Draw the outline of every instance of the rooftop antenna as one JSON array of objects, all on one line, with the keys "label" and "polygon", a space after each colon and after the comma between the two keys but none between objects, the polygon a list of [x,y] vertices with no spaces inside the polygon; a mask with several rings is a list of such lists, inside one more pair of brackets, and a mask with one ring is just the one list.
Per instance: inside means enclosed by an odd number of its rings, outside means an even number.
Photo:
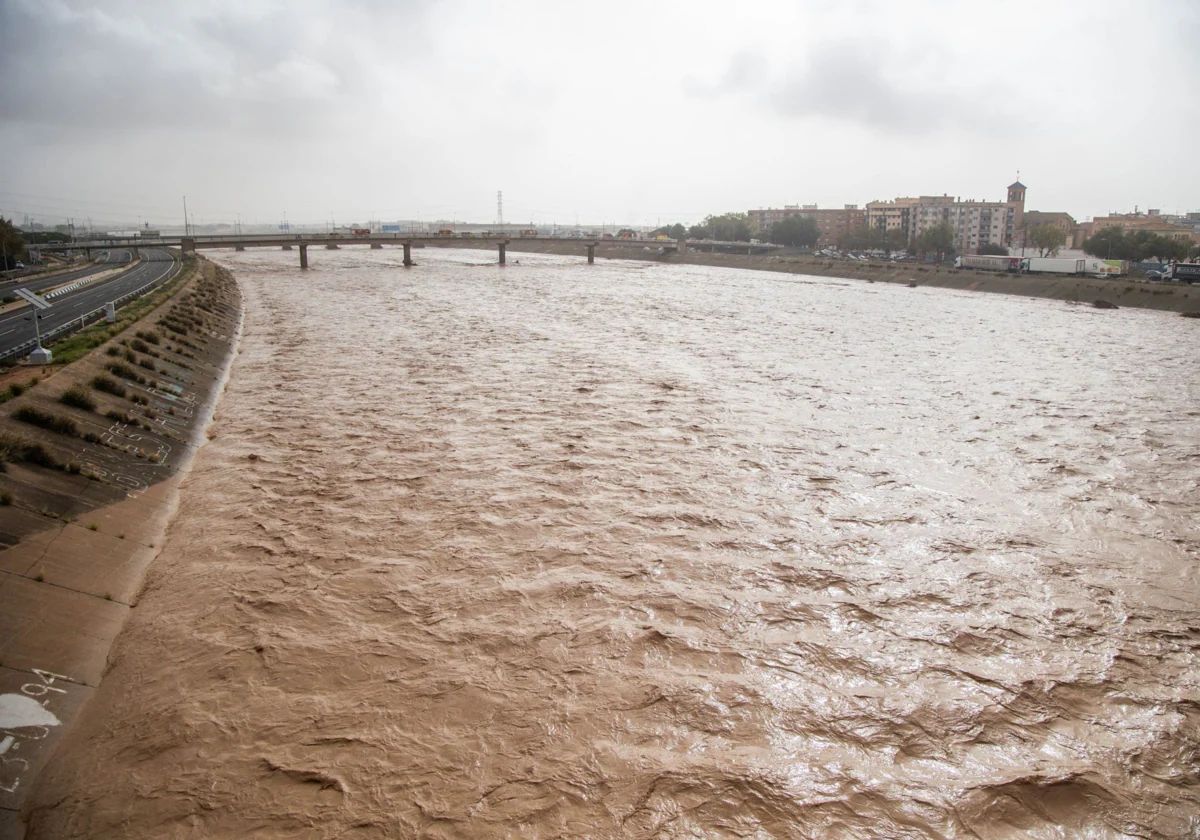
[{"label": "rooftop antenna", "polygon": [[502,190],[497,190],[497,208],[496,221],[498,226],[502,228],[504,224],[503,209],[503,195]]}]

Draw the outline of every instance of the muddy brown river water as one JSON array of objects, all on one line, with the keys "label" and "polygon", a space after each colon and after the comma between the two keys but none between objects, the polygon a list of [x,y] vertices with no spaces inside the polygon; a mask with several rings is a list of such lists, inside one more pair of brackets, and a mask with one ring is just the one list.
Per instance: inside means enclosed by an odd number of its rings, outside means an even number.
[{"label": "muddy brown river water", "polygon": [[293,252],[221,253],[246,293],[245,333],[211,435],[184,487],[179,515],[93,703],[42,787],[34,837],[475,838],[1200,837],[1200,590],[1200,333],[1197,322],[1144,310],[1103,311],[1041,300],[710,268],[525,255],[502,270],[491,253],[426,249],[406,272],[397,250],[317,252],[302,275]]}]

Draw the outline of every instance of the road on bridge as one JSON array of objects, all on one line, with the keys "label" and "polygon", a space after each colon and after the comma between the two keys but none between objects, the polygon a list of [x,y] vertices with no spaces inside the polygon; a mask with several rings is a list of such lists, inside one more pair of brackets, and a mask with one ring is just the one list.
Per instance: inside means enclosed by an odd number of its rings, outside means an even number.
[{"label": "road on bridge", "polygon": [[[165,277],[177,263],[167,249],[142,249],[143,262],[117,276],[81,288],[54,300],[51,308],[41,312],[40,327],[43,334],[59,326],[67,324],[122,296]],[[12,350],[34,337],[34,328],[28,306],[0,317],[0,359],[8,356]],[[68,275],[59,275],[51,285],[60,285]],[[112,264],[100,264],[100,270],[111,268]],[[128,263],[128,251],[124,251],[126,258]]]}]

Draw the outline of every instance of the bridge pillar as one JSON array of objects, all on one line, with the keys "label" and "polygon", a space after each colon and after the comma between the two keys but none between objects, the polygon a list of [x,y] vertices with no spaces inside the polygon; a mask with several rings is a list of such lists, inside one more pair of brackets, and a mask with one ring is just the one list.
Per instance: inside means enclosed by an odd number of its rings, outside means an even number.
[{"label": "bridge pillar", "polygon": [[300,258],[300,265],[301,269],[308,269],[308,262],[307,245],[302,244],[299,246]]},{"label": "bridge pillar", "polygon": [[403,263],[405,267],[410,267],[414,264],[412,260],[411,252],[412,246],[410,242],[405,242],[403,245]]},{"label": "bridge pillar", "polygon": [[140,253],[139,248],[135,246],[131,251],[131,259],[136,260],[140,258]]},{"label": "bridge pillar", "polygon": [[235,245],[235,251],[242,252],[240,251],[245,251],[245,246],[241,245],[237,245],[236,247]]},{"label": "bridge pillar", "polygon": [[194,253],[196,251],[194,238],[185,237],[180,240],[181,255],[182,254]]},{"label": "bridge pillar", "polygon": [[293,246],[289,244],[281,245],[281,249],[286,251],[287,250],[293,250]]},{"label": "bridge pillar", "polygon": [[677,253],[681,255],[687,253],[687,240],[684,238],[680,238],[682,239],[677,240]]},{"label": "bridge pillar", "polygon": [[380,243],[376,243],[374,242],[370,244],[370,248],[373,249],[382,249],[383,245]]},{"label": "bridge pillar", "polygon": [[506,242],[498,242],[499,264],[501,265],[506,265]]},{"label": "bridge pillar", "polygon": [[339,248],[338,244],[334,243],[330,243],[325,246],[326,250],[338,250]]},{"label": "bridge pillar", "polygon": [[595,243],[587,245],[587,258],[588,264],[594,264],[595,260]]}]

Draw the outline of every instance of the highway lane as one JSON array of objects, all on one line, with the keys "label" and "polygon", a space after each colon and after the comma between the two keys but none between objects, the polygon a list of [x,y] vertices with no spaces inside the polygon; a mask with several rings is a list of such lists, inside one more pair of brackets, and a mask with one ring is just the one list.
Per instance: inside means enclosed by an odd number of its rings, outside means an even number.
[{"label": "highway lane", "polygon": [[103,258],[80,268],[50,276],[42,276],[32,275],[4,281],[0,286],[0,297],[7,296],[16,288],[24,288],[36,292],[55,287],[92,274],[111,269],[119,265],[126,264],[132,261],[132,255],[130,249],[113,249],[102,254]]},{"label": "highway lane", "polygon": [[[53,301],[50,309],[41,311],[40,327],[43,334],[59,326],[73,321],[115,299],[166,276],[176,263],[167,249],[142,249],[143,263],[117,276],[82,288]],[[10,350],[34,337],[34,328],[30,316],[29,306],[0,317],[0,357],[6,356]]]}]

